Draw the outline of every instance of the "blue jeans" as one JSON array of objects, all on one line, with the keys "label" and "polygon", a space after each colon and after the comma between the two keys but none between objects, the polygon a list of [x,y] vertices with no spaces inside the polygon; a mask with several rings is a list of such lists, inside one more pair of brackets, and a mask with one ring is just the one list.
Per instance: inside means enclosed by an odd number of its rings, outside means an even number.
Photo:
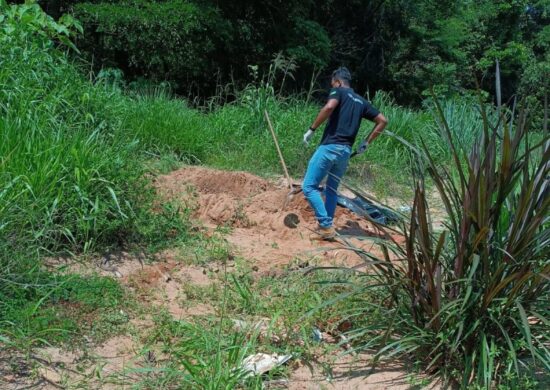
[{"label": "blue jeans", "polygon": [[[303,191],[306,198],[313,209],[317,220],[321,227],[332,227],[334,215],[337,203],[337,191],[340,180],[344,175],[348,165],[351,152],[351,147],[346,145],[333,144],[319,146],[310,160],[308,166],[303,182]],[[325,202],[323,202],[319,188],[319,186],[323,180],[327,176],[325,195]]]}]

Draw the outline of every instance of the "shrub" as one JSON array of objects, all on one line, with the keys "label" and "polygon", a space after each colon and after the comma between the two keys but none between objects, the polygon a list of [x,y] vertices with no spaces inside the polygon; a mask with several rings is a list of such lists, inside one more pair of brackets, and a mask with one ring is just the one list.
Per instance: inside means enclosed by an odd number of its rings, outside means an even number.
[{"label": "shrub", "polygon": [[230,25],[215,8],[204,6],[185,0],[170,0],[162,2],[139,0],[133,0],[114,3],[83,3],[75,5],[73,9],[75,16],[85,25],[85,32],[77,44],[91,55],[95,62],[99,61],[104,66],[111,66],[123,69],[128,77],[144,76],[156,81],[170,80],[189,91],[199,89],[216,82],[212,77],[220,66],[220,59],[229,57],[224,49],[224,42],[230,39]]},{"label": "shrub", "polygon": [[97,251],[138,243],[143,246],[168,242],[167,237],[187,237],[181,211],[165,205],[152,213],[154,191],[145,175],[141,152],[143,148],[133,131],[122,131],[123,116],[133,104],[114,87],[103,84],[93,85],[85,79],[63,51],[74,47],[70,41],[80,25],[70,17],[65,17],[56,22],[33,3],[8,6],[0,0],[0,139],[0,349],[21,343],[28,347],[46,340],[62,340],[58,337],[68,330],[76,332],[77,325],[70,313],[66,315],[55,304],[62,301],[77,302],[83,311],[98,308],[112,309],[119,302],[114,281],[106,279],[67,277],[44,271],[41,260],[43,256],[75,252]]},{"label": "shrub", "polygon": [[[550,251],[549,207],[550,139],[547,132],[542,137],[529,130],[525,112],[520,113],[514,127],[504,124],[504,118],[493,125],[489,124],[488,115],[482,108],[482,131],[466,156],[457,144],[440,105],[436,103],[444,137],[447,141],[454,163],[452,171],[438,164],[425,144],[415,152],[421,168],[415,172],[416,190],[410,221],[403,229],[404,241],[381,245],[385,255],[382,260],[357,249],[367,262],[374,264],[375,274],[368,276],[380,282],[357,288],[360,293],[372,288],[383,292],[383,297],[378,304],[369,303],[364,310],[354,314],[362,318],[371,310],[384,312],[383,318],[393,318],[390,322],[375,322],[353,332],[353,337],[361,341],[368,337],[364,347],[379,346],[378,355],[414,354],[431,372],[439,372],[466,387],[472,383],[488,389],[498,383],[517,387],[526,370],[550,369],[548,303],[550,292],[548,280]],[[449,218],[440,229],[433,226],[423,177],[426,170],[435,184]]]},{"label": "shrub", "polygon": [[150,241],[140,233],[152,230],[139,225],[156,224],[155,240],[161,236],[163,216],[171,220],[176,217],[172,213],[153,218],[150,214],[154,191],[145,177],[140,152],[149,144],[141,142],[135,130],[124,130],[124,115],[139,115],[135,111],[141,107],[126,97],[117,89],[102,83],[93,85],[81,75],[78,69],[59,48],[70,47],[73,28],[78,31],[79,25],[71,16],[63,17],[57,22],[45,14],[38,5],[30,3],[16,6],[1,4],[0,15],[4,28],[0,29],[0,83],[3,87],[0,91],[0,152],[0,238],[8,241],[15,252],[40,248],[54,251],[63,250],[79,251],[92,249],[95,245],[106,246],[118,245],[136,240]]}]

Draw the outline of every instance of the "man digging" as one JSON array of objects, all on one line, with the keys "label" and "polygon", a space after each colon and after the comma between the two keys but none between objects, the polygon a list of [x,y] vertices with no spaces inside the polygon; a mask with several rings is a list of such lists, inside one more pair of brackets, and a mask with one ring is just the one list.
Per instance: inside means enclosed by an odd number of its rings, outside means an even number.
[{"label": "man digging", "polygon": [[[368,146],[383,130],[387,123],[387,119],[373,106],[366,100],[354,92],[350,86],[351,75],[348,69],[341,66],[332,73],[331,86],[327,102],[319,112],[315,120],[303,137],[303,141],[307,145],[318,127],[328,119],[320,144],[310,160],[303,182],[303,191],[306,198],[313,209],[318,223],[314,238],[330,240],[336,236],[336,232],[333,226],[333,220],[337,203],[337,191],[340,180],[346,172],[352,150],[362,119],[365,118],[375,123],[373,130],[368,137],[363,140],[357,150],[356,154],[361,154],[365,152]],[[324,203],[320,192],[319,185],[327,177]]]}]

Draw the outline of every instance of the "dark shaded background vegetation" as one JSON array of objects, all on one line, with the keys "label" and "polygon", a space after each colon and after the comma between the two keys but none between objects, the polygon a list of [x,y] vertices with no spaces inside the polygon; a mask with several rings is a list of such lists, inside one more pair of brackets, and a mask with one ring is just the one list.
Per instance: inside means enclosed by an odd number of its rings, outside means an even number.
[{"label": "dark shaded background vegetation", "polygon": [[476,79],[487,92],[494,94],[494,66],[496,58],[501,62],[503,101],[507,101],[517,92],[540,98],[548,87],[550,34],[550,0],[501,0],[461,1],[351,0],[338,2],[331,0],[269,0],[260,2],[249,0],[222,1],[216,0],[125,0],[119,1],[39,0],[40,5],[55,18],[64,12],[73,12],[86,29],[77,44],[96,69],[108,68],[121,69],[126,80],[150,79],[156,81],[170,81],[175,91],[182,96],[208,97],[218,93],[217,87],[232,84],[236,88],[251,81],[249,65],[256,65],[265,71],[277,52],[295,60],[294,82],[285,84],[292,93],[307,88],[313,75],[320,71],[319,80],[325,81],[333,66],[347,65],[355,76],[355,87],[361,93],[373,93],[380,89],[391,91],[400,104],[418,104],[432,85],[442,94],[453,94],[462,89],[474,89]]}]

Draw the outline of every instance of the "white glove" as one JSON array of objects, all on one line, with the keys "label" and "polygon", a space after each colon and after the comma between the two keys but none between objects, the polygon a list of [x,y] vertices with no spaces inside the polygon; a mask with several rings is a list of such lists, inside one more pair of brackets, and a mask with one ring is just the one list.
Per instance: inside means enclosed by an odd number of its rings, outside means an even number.
[{"label": "white glove", "polygon": [[305,145],[309,145],[309,141],[312,137],[314,133],[314,132],[311,128],[304,134],[303,139],[304,146]]},{"label": "white glove", "polygon": [[357,155],[363,154],[367,149],[369,144],[367,140],[363,140],[363,141],[359,146],[357,150]]}]

